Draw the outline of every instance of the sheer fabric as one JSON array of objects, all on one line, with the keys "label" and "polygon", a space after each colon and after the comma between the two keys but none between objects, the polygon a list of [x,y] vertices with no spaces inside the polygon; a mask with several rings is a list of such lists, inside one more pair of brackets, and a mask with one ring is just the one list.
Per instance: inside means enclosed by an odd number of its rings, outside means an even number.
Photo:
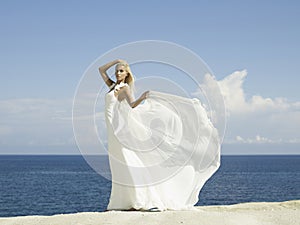
[{"label": "sheer fabric", "polygon": [[139,105],[135,108],[131,108],[126,100],[118,101],[113,90],[105,96],[105,114],[108,138],[108,147],[110,167],[112,175],[112,187],[108,210],[127,209],[133,208],[146,210],[155,207],[164,210],[171,209],[175,210],[192,208],[198,201],[199,192],[204,184],[220,166],[220,139],[217,131],[209,119],[206,111],[197,98],[192,99],[150,90],[149,96],[144,103]]}]

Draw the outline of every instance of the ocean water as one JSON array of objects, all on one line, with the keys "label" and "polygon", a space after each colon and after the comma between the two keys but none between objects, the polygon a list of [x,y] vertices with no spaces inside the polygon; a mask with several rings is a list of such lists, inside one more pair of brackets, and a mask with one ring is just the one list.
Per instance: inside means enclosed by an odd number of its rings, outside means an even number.
[{"label": "ocean water", "polygon": [[[18,216],[25,215],[47,215],[94,211],[104,211],[108,203],[111,185],[110,181],[102,177],[92,170],[81,156],[2,156],[0,158],[0,217]],[[200,196],[200,200],[197,205],[216,205],[231,204],[245,202],[267,201],[268,202],[300,199],[300,155],[294,156],[289,156],[222,156],[221,167],[205,185],[201,191]],[[107,159],[104,155],[102,160],[106,161]]]}]

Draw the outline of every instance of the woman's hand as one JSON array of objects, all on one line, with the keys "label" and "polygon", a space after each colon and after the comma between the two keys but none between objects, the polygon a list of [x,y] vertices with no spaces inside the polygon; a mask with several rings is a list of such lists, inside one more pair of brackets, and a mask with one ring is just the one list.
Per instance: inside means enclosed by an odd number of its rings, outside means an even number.
[{"label": "woman's hand", "polygon": [[148,98],[149,96],[149,91],[147,91],[145,92],[141,95],[142,100],[143,99],[144,100]]},{"label": "woman's hand", "polygon": [[116,63],[128,64],[125,60],[119,59],[115,60],[118,62]]}]

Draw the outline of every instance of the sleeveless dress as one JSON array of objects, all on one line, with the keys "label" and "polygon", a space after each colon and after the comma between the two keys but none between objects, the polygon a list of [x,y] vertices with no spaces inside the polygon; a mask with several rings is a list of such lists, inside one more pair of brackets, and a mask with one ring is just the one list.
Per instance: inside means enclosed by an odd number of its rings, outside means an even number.
[{"label": "sleeveless dress", "polygon": [[[161,210],[172,210],[191,209],[199,200],[198,196],[204,184],[220,166],[220,139],[217,131],[209,119],[206,111],[197,98],[192,99],[160,92],[150,91],[147,99],[136,107],[132,109],[126,100],[120,101],[115,97],[114,92],[116,88],[105,95],[105,116],[107,128],[109,160],[112,180],[112,188],[107,210],[124,210],[133,208],[139,210],[147,210],[155,207]],[[124,83],[120,86],[128,85]]]}]

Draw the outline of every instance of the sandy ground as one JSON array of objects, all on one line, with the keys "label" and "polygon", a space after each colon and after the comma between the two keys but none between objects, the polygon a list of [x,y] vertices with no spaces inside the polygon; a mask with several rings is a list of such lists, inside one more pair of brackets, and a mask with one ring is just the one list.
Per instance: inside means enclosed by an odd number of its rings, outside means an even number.
[{"label": "sandy ground", "polygon": [[300,225],[300,200],[293,201],[270,203],[261,202],[257,203],[246,203],[234,205],[222,206],[208,206],[196,207],[195,210],[187,211],[175,211],[153,212],[126,212],[122,211],[98,212],[88,212],[72,214],[65,214],[49,216],[27,216],[4,218],[0,218],[0,224],[3,225],[115,225],[132,225],[136,224],[140,225],[144,224],[155,225],[159,224],[168,225],[184,224],[193,225],[263,225]]}]

